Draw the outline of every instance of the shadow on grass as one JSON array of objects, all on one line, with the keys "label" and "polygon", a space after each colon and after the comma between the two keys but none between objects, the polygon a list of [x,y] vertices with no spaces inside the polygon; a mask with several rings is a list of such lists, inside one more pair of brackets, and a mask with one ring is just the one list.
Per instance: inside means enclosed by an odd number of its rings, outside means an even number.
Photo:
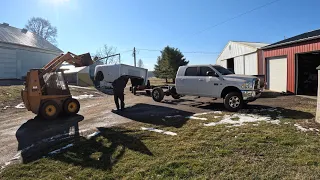
[{"label": "shadow on grass", "polygon": [[64,162],[78,166],[95,168],[98,169],[112,169],[112,166],[116,164],[123,156],[127,149],[149,156],[153,156],[152,152],[149,150],[141,140],[147,137],[143,135],[131,135],[135,132],[121,128],[98,128],[100,134],[95,135],[89,139],[82,137],[76,142],[74,146],[70,148],[64,153],[49,157],[53,159]]},{"label": "shadow on grass", "polygon": [[[113,112],[115,113],[126,118],[130,119],[134,121],[156,125],[167,126],[179,128],[183,126],[187,121],[189,119],[183,118],[186,116],[190,116],[194,113],[181,110],[163,106],[152,105],[148,104],[144,104],[140,103],[126,108],[125,111]],[[170,117],[175,116],[177,117],[172,118]],[[181,116],[176,116],[179,115]]]},{"label": "shadow on grass", "polygon": [[16,136],[18,143],[18,150],[21,150],[21,154],[23,162],[26,163],[30,162],[42,157],[42,150],[49,148],[66,140],[74,137],[79,135],[79,128],[78,123],[84,119],[84,117],[80,115],[74,115],[76,116],[65,117],[61,117],[55,120],[46,120],[41,118],[37,116],[33,119],[28,120],[26,123],[22,124],[16,132]]}]

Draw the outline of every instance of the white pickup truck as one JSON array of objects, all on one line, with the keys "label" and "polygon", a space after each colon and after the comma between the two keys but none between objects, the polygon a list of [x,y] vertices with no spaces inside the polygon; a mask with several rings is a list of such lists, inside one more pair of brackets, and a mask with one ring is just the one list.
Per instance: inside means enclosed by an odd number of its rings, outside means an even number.
[{"label": "white pickup truck", "polygon": [[157,87],[152,90],[152,98],[158,102],[162,101],[165,95],[169,96],[170,94],[174,99],[178,99],[184,95],[206,97],[223,98],[223,102],[226,109],[230,111],[237,111],[242,108],[243,104],[256,100],[261,94],[260,79],[254,76],[242,75],[235,75],[230,71],[221,66],[217,65],[194,65],[190,66],[180,66],[176,75],[176,79],[175,86],[170,86],[165,89],[167,89],[165,92],[163,87]]}]

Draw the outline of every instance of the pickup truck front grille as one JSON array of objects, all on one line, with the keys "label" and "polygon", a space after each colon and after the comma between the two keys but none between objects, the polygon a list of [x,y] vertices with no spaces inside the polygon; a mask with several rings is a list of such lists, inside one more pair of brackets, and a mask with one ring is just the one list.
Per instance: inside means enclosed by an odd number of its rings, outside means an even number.
[{"label": "pickup truck front grille", "polygon": [[255,81],[254,79],[254,89],[257,90],[255,89],[260,89],[260,79],[256,79]]}]

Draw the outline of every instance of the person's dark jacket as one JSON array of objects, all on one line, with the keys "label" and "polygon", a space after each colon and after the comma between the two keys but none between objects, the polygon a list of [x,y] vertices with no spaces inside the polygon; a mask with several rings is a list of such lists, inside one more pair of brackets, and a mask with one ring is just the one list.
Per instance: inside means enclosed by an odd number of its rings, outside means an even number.
[{"label": "person's dark jacket", "polygon": [[121,76],[121,77],[115,80],[112,84],[114,92],[119,93],[123,93],[125,88],[128,81],[128,78],[124,76]]}]

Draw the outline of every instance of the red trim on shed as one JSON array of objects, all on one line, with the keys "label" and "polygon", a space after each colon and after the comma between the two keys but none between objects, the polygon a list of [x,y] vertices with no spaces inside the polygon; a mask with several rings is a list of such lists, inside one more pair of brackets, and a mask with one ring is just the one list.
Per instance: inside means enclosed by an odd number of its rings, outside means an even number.
[{"label": "red trim on shed", "polygon": [[295,90],[295,58],[296,54],[301,53],[305,53],[315,51],[319,51],[320,49],[320,39],[316,39],[318,40],[314,40],[298,43],[292,44],[290,45],[272,48],[263,50],[263,58],[258,58],[258,62],[259,66],[258,71],[259,74],[265,74],[266,76],[266,60],[267,58],[283,56],[287,56],[287,86],[287,91],[289,92],[296,93]]}]

